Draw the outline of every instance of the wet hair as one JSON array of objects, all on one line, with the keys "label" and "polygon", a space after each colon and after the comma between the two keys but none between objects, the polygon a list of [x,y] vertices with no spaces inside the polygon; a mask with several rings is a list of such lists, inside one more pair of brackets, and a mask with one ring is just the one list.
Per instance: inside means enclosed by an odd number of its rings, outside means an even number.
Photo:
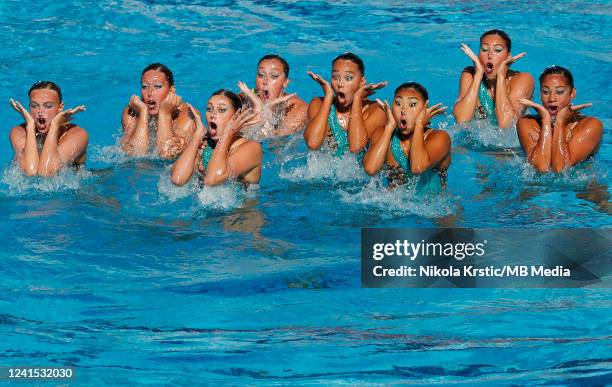
[{"label": "wet hair", "polygon": [[356,55],[350,52],[346,52],[346,53],[340,55],[335,58],[332,62],[332,66],[339,60],[347,60],[352,62],[356,64],[358,67],[362,75],[366,74],[365,73],[365,66],[362,60]]},{"label": "wet hair", "polygon": [[400,91],[406,89],[412,89],[418,92],[424,99],[426,101],[429,99],[427,89],[426,91],[425,87],[420,84],[416,82],[411,81],[402,84],[395,89],[394,95],[395,95]]},{"label": "wet hair", "polygon": [[239,96],[234,93],[231,91],[224,89],[220,89],[211,94],[211,95],[209,99],[213,97],[213,96],[220,95],[224,96],[230,100],[234,109],[237,111],[238,110],[242,107],[242,102]]},{"label": "wet hair", "polygon": [[274,59],[279,61],[282,64],[284,73],[285,73],[286,78],[289,78],[289,65],[287,61],[285,59],[278,55],[274,54],[270,54],[263,56],[258,62],[258,68],[262,61],[266,60],[270,60]]},{"label": "wet hair", "polygon": [[557,74],[563,76],[573,90],[574,84],[573,76],[570,71],[566,68],[561,66],[556,65],[552,65],[547,67],[542,73],[539,78],[539,82],[541,85],[544,79],[547,75]]},{"label": "wet hair", "polygon": [[41,89],[45,89],[54,90],[58,94],[59,100],[61,103],[62,101],[62,94],[61,90],[59,86],[53,82],[49,81],[36,81],[30,88],[28,92],[29,97],[33,90]]},{"label": "wet hair", "polygon": [[505,32],[501,30],[497,29],[493,29],[487,31],[481,35],[480,40],[481,42],[484,37],[485,37],[489,35],[495,35],[499,36],[505,41],[507,48],[508,52],[511,52],[511,40],[508,34]]},{"label": "wet hair", "polygon": [[141,78],[147,72],[151,70],[158,70],[162,72],[165,76],[168,82],[169,86],[174,86],[174,79],[172,71],[165,65],[160,63],[152,63],[145,67],[141,74]]}]

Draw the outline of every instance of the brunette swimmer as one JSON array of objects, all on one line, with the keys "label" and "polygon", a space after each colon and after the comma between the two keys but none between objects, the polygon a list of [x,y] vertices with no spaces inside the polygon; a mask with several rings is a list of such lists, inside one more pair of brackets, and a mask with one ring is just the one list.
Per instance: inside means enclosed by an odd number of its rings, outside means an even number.
[{"label": "brunette swimmer", "polygon": [[509,70],[510,65],[525,55],[525,53],[521,53],[515,56],[511,55],[511,41],[509,36],[501,30],[491,30],[484,33],[480,39],[480,51],[477,57],[466,44],[461,44],[461,50],[473,61],[474,65],[465,68],[461,74],[459,95],[453,110],[453,115],[458,123],[470,121],[475,117],[479,119],[488,119],[492,125],[502,128],[509,128],[520,118],[525,108],[520,102],[521,98],[529,99],[533,96],[534,84],[533,77],[528,73]]},{"label": "brunette swimmer", "polygon": [[[289,84],[289,65],[286,60],[277,55],[269,54],[261,58],[258,63],[256,79],[256,87],[254,91],[248,88],[246,84],[242,82],[237,83],[242,95],[248,99],[251,107],[258,118],[263,118],[261,113],[268,111],[272,116],[261,122],[259,133],[263,136],[282,136],[289,135],[304,129],[307,119],[307,104],[294,93],[286,94],[286,89]],[[269,120],[274,116],[274,121]],[[275,119],[280,115],[278,121]]]},{"label": "brunette swimmer", "polygon": [[341,156],[347,151],[358,153],[366,147],[375,129],[384,126],[386,121],[386,114],[379,104],[366,98],[386,85],[386,82],[367,84],[364,75],[365,68],[362,60],[354,54],[349,52],[336,57],[332,63],[332,85],[320,75],[307,72],[322,88],[325,96],[313,98],[308,107],[309,122],[304,132],[304,138],[309,149],[314,150],[320,149],[326,139],[329,147],[336,150],[336,155]]},{"label": "brunette swimmer", "polygon": [[579,111],[592,105],[591,103],[572,105],[572,101],[576,95],[573,78],[569,70],[560,66],[550,66],[539,76],[541,105],[525,99],[520,101],[525,105],[532,107],[538,115],[522,117],[517,124],[517,129],[520,142],[528,161],[540,172],[561,172],[594,155],[597,151],[602,140],[603,128],[601,121],[596,118],[582,115]]},{"label": "brunette swimmer", "polygon": [[122,118],[123,136],[121,142],[123,150],[129,155],[138,156],[144,156],[149,150],[150,146],[154,146],[156,154],[165,159],[173,159],[183,150],[190,139],[195,129],[195,124],[188,113],[186,105],[176,93],[173,74],[169,68],[159,62],[147,66],[142,72],[141,79],[141,98],[133,94],[128,105],[123,111]]},{"label": "brunette swimmer", "polygon": [[11,129],[10,134],[10,139],[14,152],[14,158],[21,170],[28,176],[49,176],[57,174],[63,167],[69,165],[78,166],[85,163],[88,140],[88,134],[84,129],[70,122],[73,115],[86,110],[84,105],[64,110],[61,90],[55,83],[48,81],[40,81],[32,85],[28,92],[29,100],[29,112],[17,101],[10,99],[11,106],[24,118],[25,122]]},{"label": "brunette swimmer", "polygon": [[240,98],[230,91],[222,89],[212,94],[208,102],[205,115],[209,130],[204,126],[199,112],[189,105],[196,121],[196,130],[191,140],[172,167],[171,179],[174,184],[181,186],[187,183],[196,171],[203,177],[205,186],[213,186],[222,184],[233,177],[245,185],[258,184],[261,176],[262,148],[258,142],[246,139],[240,136],[240,132],[243,127],[255,124],[255,115],[252,111],[243,109]]},{"label": "brunette swimmer", "polygon": [[370,175],[375,175],[385,166],[389,187],[405,184],[410,177],[418,175],[424,176],[419,182],[421,186],[425,183],[431,188],[436,190],[445,186],[446,180],[446,172],[450,165],[451,159],[451,141],[447,131],[435,130],[428,127],[431,118],[444,112],[446,108],[439,103],[429,107],[428,102],[428,93],[423,86],[415,82],[401,84],[395,91],[391,109],[387,102],[377,101],[386,111],[386,125],[377,129],[372,136],[372,141],[363,160],[364,169]]}]

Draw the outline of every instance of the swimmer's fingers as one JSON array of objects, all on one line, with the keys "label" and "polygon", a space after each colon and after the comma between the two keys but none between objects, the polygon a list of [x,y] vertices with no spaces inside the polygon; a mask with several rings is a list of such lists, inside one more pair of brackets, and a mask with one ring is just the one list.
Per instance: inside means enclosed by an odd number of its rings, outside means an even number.
[{"label": "swimmer's fingers", "polygon": [[440,106],[443,104],[439,103],[429,108],[429,117],[430,119],[438,115],[442,114],[446,111],[447,107],[445,106]]},{"label": "swimmer's fingers", "polygon": [[530,100],[523,98],[521,98],[517,100],[522,104],[526,106],[534,107],[535,108],[541,106],[536,103]]},{"label": "swimmer's fingers", "polygon": [[578,111],[592,106],[592,103],[584,103],[586,104],[574,105],[570,105],[570,109],[572,112],[576,112]]},{"label": "swimmer's fingers", "polygon": [[384,102],[377,98],[376,101],[376,102],[383,110],[384,111],[386,112],[386,106]]},{"label": "swimmer's fingers", "polygon": [[292,98],[296,95],[296,93],[292,93],[281,97],[279,97],[266,103],[267,106],[272,108],[273,107],[275,106],[286,102]]},{"label": "swimmer's fingers", "polygon": [[471,59],[476,62],[477,60],[478,62],[478,58],[475,53],[471,50],[469,46],[468,47],[465,43],[461,43],[461,50]]},{"label": "swimmer's fingers", "polygon": [[519,54],[508,59],[507,62],[509,64],[516,62],[519,59],[523,58],[526,54],[526,52],[523,52]]},{"label": "swimmer's fingers", "polygon": [[370,84],[366,86],[367,89],[373,91],[383,88],[387,85],[387,82],[385,81],[381,82],[379,82],[374,84]]},{"label": "swimmer's fingers", "polygon": [[318,82],[320,81],[321,77],[317,74],[316,74],[311,71],[307,71],[307,74],[314,80]]}]

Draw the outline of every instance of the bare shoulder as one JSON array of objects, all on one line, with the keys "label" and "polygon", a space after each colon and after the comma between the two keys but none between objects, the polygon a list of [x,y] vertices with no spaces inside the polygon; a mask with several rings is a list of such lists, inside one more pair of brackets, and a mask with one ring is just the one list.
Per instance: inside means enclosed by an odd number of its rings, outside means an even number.
[{"label": "bare shoulder", "polygon": [[446,146],[450,147],[451,141],[450,135],[446,131],[433,129],[429,133],[426,138],[426,142],[429,143],[436,143],[440,145],[441,146]]},{"label": "bare shoulder", "polygon": [[305,109],[307,106],[306,102],[296,95],[297,96],[293,96],[289,101],[288,105],[293,107],[295,109]]},{"label": "bare shoulder", "polygon": [[578,121],[575,128],[574,133],[581,132],[587,132],[591,135],[601,137],[603,133],[603,126],[602,122],[598,119],[594,117],[584,117]]},{"label": "bare shoulder", "polygon": [[462,71],[462,75],[465,74],[471,76],[472,78],[475,73],[475,69],[474,66],[466,66]]},{"label": "bare shoulder", "polygon": [[262,147],[260,143],[256,141],[243,138],[241,138],[233,142],[228,153],[233,154],[231,153],[241,152],[239,153],[248,152],[254,154],[252,155],[262,154]]},{"label": "bare shoulder", "polygon": [[522,87],[528,86],[533,87],[534,83],[534,79],[532,75],[530,73],[526,72],[518,72],[516,73],[510,77],[509,82],[509,86],[513,87],[517,86]]},{"label": "bare shoulder", "polygon": [[23,123],[12,128],[9,133],[9,138],[14,149],[23,149],[25,146],[26,130]]},{"label": "bare shoulder", "polygon": [[321,97],[313,97],[309,104],[309,109],[312,105],[312,107],[318,107],[322,104],[323,98]]}]

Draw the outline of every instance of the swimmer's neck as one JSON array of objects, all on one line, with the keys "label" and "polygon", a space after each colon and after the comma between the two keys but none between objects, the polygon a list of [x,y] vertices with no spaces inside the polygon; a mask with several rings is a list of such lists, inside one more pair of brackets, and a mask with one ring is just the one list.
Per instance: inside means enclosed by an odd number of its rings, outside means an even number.
[{"label": "swimmer's neck", "polygon": [[398,137],[400,140],[401,141],[407,141],[411,140],[414,133],[414,129],[413,129],[409,132],[403,132],[400,128],[396,128],[396,132]]}]

